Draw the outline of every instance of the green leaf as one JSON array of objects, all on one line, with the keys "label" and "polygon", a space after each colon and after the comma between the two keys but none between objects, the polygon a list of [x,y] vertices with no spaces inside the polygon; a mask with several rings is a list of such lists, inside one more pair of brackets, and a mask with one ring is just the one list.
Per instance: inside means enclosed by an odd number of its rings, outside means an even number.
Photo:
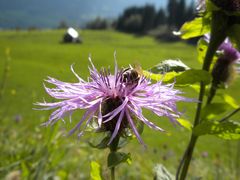
[{"label": "green leaf", "polygon": [[204,82],[202,83],[209,84],[211,81],[211,76],[208,71],[203,70],[199,70],[192,69],[188,70],[177,76],[176,77],[176,85],[181,85],[194,84],[200,82]]},{"label": "green leaf", "polygon": [[[204,60],[208,47],[208,42],[203,39],[205,38],[201,38],[202,39],[199,39],[197,46],[198,60],[202,65],[204,61]],[[217,55],[217,53],[215,53],[215,54],[212,61],[210,69],[212,69],[218,58]]]},{"label": "green leaf", "polygon": [[193,126],[192,125],[189,121],[181,118],[178,118],[177,120],[182,126],[191,131]]},{"label": "green leaf", "polygon": [[136,124],[137,126],[137,130],[140,135],[143,133],[144,127],[144,123],[143,122],[138,120]]},{"label": "green leaf", "polygon": [[206,53],[208,47],[208,43],[202,38],[200,39],[199,40],[197,46],[198,57],[198,61],[201,63],[203,63]]},{"label": "green leaf", "polygon": [[229,108],[228,104],[224,103],[213,103],[206,105],[202,110],[201,119],[206,120],[214,119],[216,116],[220,115],[228,110],[228,106]]},{"label": "green leaf", "polygon": [[22,177],[27,179],[28,178],[30,174],[29,170],[24,161],[21,163],[21,175]]},{"label": "green leaf", "polygon": [[216,121],[204,121],[198,125],[193,129],[193,133],[198,136],[209,134],[211,135],[215,135],[223,139],[231,140],[235,140],[240,139],[240,123],[231,121],[226,121],[222,122]]},{"label": "green leaf", "polygon": [[180,35],[182,39],[187,39],[200,36],[205,34],[209,32],[210,32],[210,16],[211,15],[207,14],[203,17],[197,17],[193,20],[189,22],[184,23],[179,32],[175,33],[177,32],[173,33],[176,35]]},{"label": "green leaf", "polygon": [[106,144],[108,144],[110,140],[110,136],[107,135],[107,136],[102,139],[98,144],[94,144],[94,143],[89,141],[88,143],[91,147],[99,149],[104,149],[108,147],[108,145]]},{"label": "green leaf", "polygon": [[143,71],[144,76],[145,76],[153,80],[158,81],[168,82],[172,80],[177,76],[181,74],[181,73],[174,72],[170,72],[163,74],[155,74],[147,71]]},{"label": "green leaf", "polygon": [[209,84],[211,80],[211,76],[209,73],[209,72],[202,70],[197,70],[191,69],[184,72],[178,73],[174,72],[170,72],[163,75],[164,74],[156,74],[145,71],[144,70],[144,75],[154,80],[158,81],[162,80],[163,82],[170,83],[175,81],[176,79],[176,85],[183,85],[194,84],[202,81],[203,82],[206,84]]},{"label": "green leaf", "polygon": [[61,178],[59,179],[68,179],[67,176],[68,178],[68,173],[63,170],[59,170],[57,173],[57,176]]},{"label": "green leaf", "polygon": [[128,154],[121,152],[111,152],[108,156],[108,167],[111,168],[116,166],[124,162],[128,162],[126,163],[131,164],[131,155],[129,152]]},{"label": "green leaf", "polygon": [[143,71],[143,72],[145,76],[157,81],[163,80],[161,81],[166,82],[175,79],[173,78],[181,74],[182,72],[187,70],[190,69],[187,65],[186,65],[180,60],[166,60],[154,66],[150,69],[147,71]]},{"label": "green leaf", "polygon": [[174,60],[168,59],[170,60],[165,60],[158,64],[154,66],[149,70],[147,70],[155,74],[164,74],[168,72],[180,72],[185,71],[191,68],[189,68],[189,67],[180,60]]},{"label": "green leaf", "polygon": [[91,161],[91,170],[90,175],[92,180],[102,180],[101,171],[101,167],[98,162],[94,161]]},{"label": "green leaf", "polygon": [[215,5],[211,0],[206,0],[206,9],[208,12],[217,11],[221,9]]},{"label": "green leaf", "polygon": [[226,103],[232,107],[236,109],[240,106],[238,104],[233,97],[229,95],[224,93],[225,94],[221,94],[223,95],[221,96]]},{"label": "green leaf", "polygon": [[237,24],[233,25],[233,26],[229,28],[228,33],[228,35],[233,43],[235,43],[239,51],[240,49],[240,32],[239,34],[240,30],[240,24]]}]

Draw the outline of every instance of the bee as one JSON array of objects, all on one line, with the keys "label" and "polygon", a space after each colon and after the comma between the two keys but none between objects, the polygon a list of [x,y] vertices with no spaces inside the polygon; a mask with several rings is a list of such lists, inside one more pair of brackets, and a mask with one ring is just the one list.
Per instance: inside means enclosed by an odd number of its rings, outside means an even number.
[{"label": "bee", "polygon": [[140,79],[140,78],[142,75],[143,74],[142,71],[141,67],[139,65],[134,67],[133,68],[130,64],[129,68],[124,69],[122,74],[123,82],[124,82],[129,85],[138,84],[138,82]]}]

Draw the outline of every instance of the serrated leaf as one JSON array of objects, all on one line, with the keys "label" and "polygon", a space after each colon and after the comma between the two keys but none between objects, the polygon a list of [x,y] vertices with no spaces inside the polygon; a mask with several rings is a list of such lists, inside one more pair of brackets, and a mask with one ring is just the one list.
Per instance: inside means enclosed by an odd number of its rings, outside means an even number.
[{"label": "serrated leaf", "polygon": [[189,130],[192,130],[192,126],[193,127],[191,123],[187,120],[180,118],[178,118],[177,121],[184,127]]},{"label": "serrated leaf", "polygon": [[165,60],[158,64],[154,66],[149,70],[147,70],[155,74],[164,74],[168,72],[182,72],[187,70],[190,69],[189,67],[180,60],[174,60],[168,59],[170,60]]},{"label": "serrated leaf", "polygon": [[232,107],[236,109],[239,107],[239,106],[235,99],[231,96],[227,94],[224,94],[221,96],[226,103]]},{"label": "serrated leaf", "polygon": [[91,147],[99,149],[104,149],[108,147],[107,143],[108,144],[110,140],[110,138],[111,137],[107,136],[105,137],[97,144],[95,144],[89,141],[90,142],[88,142]]},{"label": "serrated leaf", "polygon": [[99,163],[95,161],[91,161],[91,170],[90,175],[92,180],[102,180],[101,171],[101,167]]},{"label": "serrated leaf", "polygon": [[181,85],[194,84],[200,82],[204,82],[202,83],[209,84],[211,81],[211,76],[208,71],[200,70],[191,69],[189,70],[188,70],[177,76],[176,77],[176,85]]},{"label": "serrated leaf", "polygon": [[143,72],[145,76],[154,80],[159,81],[167,82],[173,79],[177,76],[181,74],[182,72],[187,70],[190,69],[187,65],[186,65],[180,60],[165,60],[158,64],[152,67],[152,68],[147,71],[143,71]]},{"label": "serrated leaf", "polygon": [[111,168],[116,166],[122,163],[127,162],[129,164],[131,164],[131,155],[129,152],[128,154],[121,152],[111,152],[108,156],[108,167]]},{"label": "serrated leaf", "polygon": [[198,125],[194,128],[193,129],[193,133],[198,136],[209,134],[211,135],[215,135],[221,138],[229,140],[235,140],[240,139],[240,123],[231,121],[220,122],[218,121],[204,121]]},{"label": "serrated leaf", "polygon": [[184,23],[179,32],[174,34],[177,35],[181,35],[179,36],[183,39],[187,39],[200,36],[205,34],[209,32],[210,32],[210,19],[209,15],[205,15],[204,17],[197,17],[193,20],[189,22]]},{"label": "serrated leaf", "polygon": [[211,80],[211,76],[209,73],[209,72],[202,70],[197,70],[191,69],[184,72],[178,73],[174,72],[170,72],[163,75],[161,74],[156,74],[145,71],[144,70],[144,75],[147,77],[152,79],[158,81],[162,80],[163,82],[170,83],[176,81],[175,85],[185,85],[194,84],[202,81],[203,82],[206,84],[209,84]]},{"label": "serrated leaf", "polygon": [[221,114],[226,112],[228,109],[228,104],[224,103],[213,103],[206,105],[202,110],[201,119],[205,120],[209,120],[214,118],[219,115],[221,115]]},{"label": "serrated leaf", "polygon": [[159,81],[168,82],[172,80],[177,76],[181,74],[182,72],[179,73],[175,72],[170,72],[163,74],[155,74],[147,71],[143,71],[144,76],[146,76],[146,77],[156,81]]},{"label": "serrated leaf", "polygon": [[198,84],[194,84],[189,86],[198,93],[200,92],[200,85]]}]

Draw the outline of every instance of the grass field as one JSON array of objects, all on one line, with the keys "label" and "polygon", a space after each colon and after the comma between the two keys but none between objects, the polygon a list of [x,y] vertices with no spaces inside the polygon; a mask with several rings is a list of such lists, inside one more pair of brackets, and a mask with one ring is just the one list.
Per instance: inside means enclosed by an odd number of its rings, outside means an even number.
[{"label": "grass field", "polygon": [[[9,68],[4,89],[4,93],[0,101],[0,178],[4,178],[10,173],[21,174],[22,179],[51,179],[56,176],[62,179],[90,179],[90,161],[97,161],[102,165],[103,173],[107,178],[109,172],[106,166],[107,150],[102,151],[90,148],[86,142],[87,138],[83,137],[79,142],[74,134],[71,138],[63,137],[64,132],[70,129],[74,124],[58,122],[56,126],[44,128],[39,125],[46,121],[50,113],[45,111],[35,111],[33,103],[44,99],[51,100],[43,90],[43,81],[48,75],[64,81],[77,81],[70,70],[70,65],[74,64],[76,72],[86,79],[88,75],[88,57],[90,53],[94,63],[98,68],[102,66],[113,66],[114,61],[113,54],[116,49],[118,64],[122,66],[138,62],[145,70],[165,59],[182,59],[189,67],[196,68],[200,67],[196,59],[197,54],[194,46],[187,45],[181,42],[173,43],[158,42],[149,37],[137,37],[111,31],[81,31],[83,44],[64,44],[60,43],[64,31],[48,30],[41,31],[0,31],[0,82],[3,82],[2,76],[6,60],[9,59]],[[149,118],[168,131],[170,135],[153,131],[146,127],[143,134],[143,139],[148,146],[146,150],[134,139],[122,151],[132,153],[132,165],[124,164],[117,168],[117,179],[152,179],[154,166],[159,163],[165,165],[174,175],[180,158],[188,141],[190,132],[180,127],[173,126],[168,120],[155,117],[148,113]],[[192,179],[203,176],[203,179],[237,179],[236,174],[239,169],[237,153],[237,141],[224,141],[212,136],[206,136],[199,139],[191,167],[189,172]],[[182,111],[187,111],[183,117],[192,121],[196,104],[182,103],[178,105]],[[238,92],[240,83],[238,79],[226,92],[233,95],[239,101]],[[186,97],[197,98],[197,93],[186,88],[182,88]],[[81,115],[81,111],[74,115],[73,121],[77,122]],[[239,115],[232,119],[238,119]]]}]

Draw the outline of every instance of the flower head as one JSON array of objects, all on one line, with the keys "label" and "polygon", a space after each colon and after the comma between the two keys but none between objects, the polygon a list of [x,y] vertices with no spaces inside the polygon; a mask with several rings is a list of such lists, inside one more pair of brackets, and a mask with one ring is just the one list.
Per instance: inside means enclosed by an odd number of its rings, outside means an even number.
[{"label": "flower head", "polygon": [[218,49],[221,53],[222,51],[222,56],[219,56],[223,59],[224,59],[230,63],[236,62],[240,61],[240,52],[236,49],[235,49],[229,39],[226,39],[219,47]]},{"label": "flower head", "polygon": [[227,87],[230,81],[232,80],[237,68],[233,65],[240,62],[240,55],[239,51],[232,46],[231,42],[227,39],[220,45],[218,49],[220,52],[220,54],[215,65],[214,66],[212,73],[214,83],[217,85],[221,84],[219,83],[224,83],[226,87]]},{"label": "flower head", "polygon": [[[212,72],[213,80],[213,85],[214,83],[216,87],[217,86],[222,83],[224,83],[227,87],[227,85],[232,78],[232,76],[237,69],[238,71],[240,70],[235,67],[234,68],[234,64],[239,64],[240,62],[240,52],[236,49],[233,46],[228,38],[218,47],[217,55],[218,53],[218,58],[213,68]],[[210,36],[205,36],[205,38],[208,42],[209,37]]]},{"label": "flower head", "polygon": [[90,58],[91,67],[89,68],[90,72],[90,78],[86,81],[79,77],[71,67],[72,71],[79,81],[76,83],[69,83],[60,81],[50,77],[45,81],[56,86],[55,88],[49,88],[45,87],[47,93],[54,98],[58,99],[58,102],[50,103],[45,102],[36,104],[44,107],[43,110],[56,109],[50,116],[49,120],[44,124],[47,125],[53,124],[67,115],[70,115],[75,111],[79,109],[84,109],[85,113],[82,118],[69,133],[71,134],[77,130],[83,128],[79,135],[82,135],[84,129],[83,125],[85,121],[85,128],[91,122],[96,121],[99,128],[111,132],[110,144],[115,137],[122,134],[125,128],[129,128],[137,138],[139,142],[143,144],[142,140],[136,126],[137,122],[142,122],[149,127],[161,131],[165,131],[147,119],[143,114],[143,109],[147,109],[159,116],[163,116],[168,117],[172,122],[177,122],[176,118],[178,118],[181,114],[176,107],[176,102],[181,101],[193,101],[180,95],[181,91],[173,89],[173,84],[165,85],[159,82],[152,84],[150,80],[143,76],[130,66],[128,69],[118,69],[116,62],[114,74],[111,74],[109,69],[103,69],[99,72],[95,67]]}]

